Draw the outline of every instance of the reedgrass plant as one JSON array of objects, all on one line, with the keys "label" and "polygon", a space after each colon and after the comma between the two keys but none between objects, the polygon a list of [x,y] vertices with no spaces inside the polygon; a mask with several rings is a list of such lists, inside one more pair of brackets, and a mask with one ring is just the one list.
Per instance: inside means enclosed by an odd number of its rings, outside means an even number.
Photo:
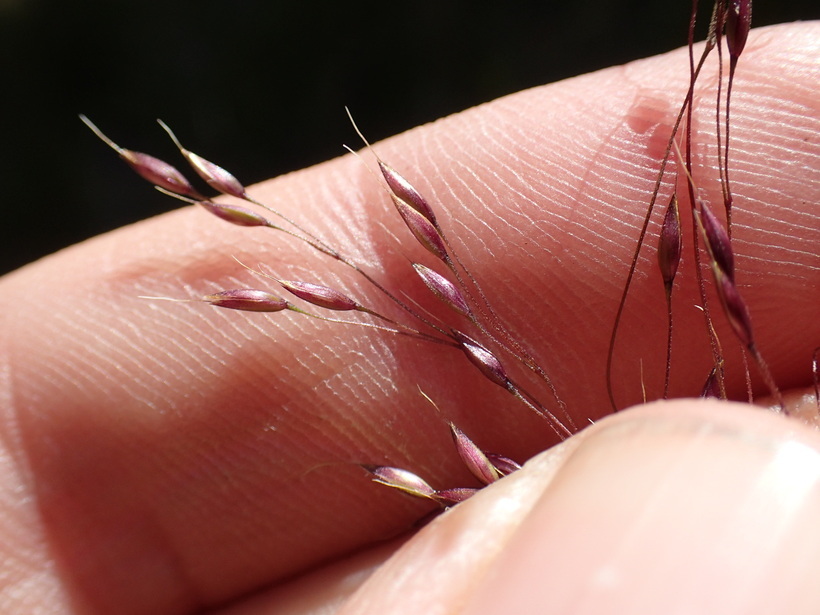
[{"label": "reedgrass plant", "polygon": [[[197,298],[171,297],[173,301],[197,301],[218,308],[271,314],[288,310],[302,317],[351,326],[441,347],[460,355],[476,368],[476,374],[509,393],[510,403],[543,419],[546,444],[568,438],[581,428],[550,375],[560,357],[539,357],[536,341],[525,339],[507,325],[466,258],[461,257],[458,239],[442,220],[443,206],[422,194],[412,168],[397,169],[380,157],[378,146],[371,146],[350,117],[354,129],[367,147],[358,155],[376,183],[380,184],[416,245],[408,249],[408,266],[431,294],[428,298],[414,297],[388,279],[381,279],[342,248],[330,244],[321,235],[255,197],[229,171],[185,148],[168,126],[159,121],[194,172],[215,192],[230,198],[215,200],[202,194],[179,170],[152,156],[120,147],[103,134],[86,116],[83,121],[142,177],[159,189],[229,223],[244,227],[262,228],[290,236],[364,281],[386,299],[387,309],[348,295],[325,281],[321,271],[306,279],[283,279],[270,266],[238,263],[253,274],[258,286],[221,289]],[[641,226],[635,230],[635,247],[631,262],[623,274],[623,292],[613,314],[605,371],[587,377],[605,379],[612,412],[624,408],[613,384],[621,330],[645,251],[653,251],[666,307],[666,332],[647,331],[645,335],[665,335],[662,386],[646,388],[640,375],[643,401],[669,397],[675,368],[674,335],[675,298],[680,276],[695,277],[704,324],[698,333],[708,340],[712,365],[697,384],[704,397],[728,398],[727,370],[739,368],[727,363],[726,347],[740,345],[749,404],[756,402],[755,373],[771,398],[774,411],[787,413],[786,405],[754,331],[754,306],[748,306],[734,263],[733,212],[744,204],[732,193],[732,93],[751,23],[751,0],[716,0],[711,11],[707,36],[701,52],[696,55],[695,32],[700,15],[694,1],[688,31],[689,87],[674,116],[653,186],[646,186],[646,210]],[[449,508],[475,494],[477,486],[433,486],[409,469],[364,462],[359,465],[376,482]],[[480,485],[490,484],[518,469],[520,464],[504,455],[484,450],[453,422],[446,420],[458,455]],[[696,140],[693,126],[711,117],[716,139],[710,146]],[[717,63],[718,80],[702,87],[699,77],[712,59]],[[704,165],[695,163],[696,157],[713,156],[717,161],[717,176],[703,176]],[[815,398],[818,390],[818,353],[816,349],[805,359],[813,364]],[[704,185],[719,184],[719,202],[710,199]],[[438,311],[424,307],[430,297],[438,303]],[[718,334],[725,322],[734,339]]]}]

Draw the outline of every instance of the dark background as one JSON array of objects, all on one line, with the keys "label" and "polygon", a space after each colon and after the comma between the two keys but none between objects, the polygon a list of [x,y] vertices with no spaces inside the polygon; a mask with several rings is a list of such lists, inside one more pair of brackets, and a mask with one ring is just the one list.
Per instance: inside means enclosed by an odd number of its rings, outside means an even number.
[{"label": "dark background", "polygon": [[[579,0],[560,2],[413,1],[199,0],[129,2],[110,0],[0,0],[0,274],[87,237],[178,206],[139,180],[78,121],[77,113],[84,112],[119,144],[176,162],[175,152],[153,119],[160,117],[170,124],[188,147],[228,168],[248,184],[340,155],[343,143],[358,145],[342,108],[349,105],[372,141],[512,92],[685,45],[690,3],[685,0]],[[754,26],[820,16],[816,0],[770,1],[755,4]]]}]

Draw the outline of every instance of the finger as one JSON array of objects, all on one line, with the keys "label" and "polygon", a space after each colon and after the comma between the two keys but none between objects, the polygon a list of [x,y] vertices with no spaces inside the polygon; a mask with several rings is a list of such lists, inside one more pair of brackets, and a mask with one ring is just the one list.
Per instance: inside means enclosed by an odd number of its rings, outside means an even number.
[{"label": "finger", "polygon": [[[424,513],[425,506],[369,484],[352,462],[387,463],[413,469],[444,487],[469,480],[452,451],[444,422],[414,393],[419,384],[487,448],[526,458],[552,441],[548,427],[513,404],[451,350],[296,318],[222,313],[206,306],[145,302],[139,295],[193,297],[219,289],[260,283],[232,261],[265,262],[283,277],[315,276],[380,307],[385,304],[366,284],[289,239],[222,225],[188,208],[88,243],[9,277],[3,283],[5,326],[7,413],[21,491],[34,493],[18,515],[37,520],[35,544],[48,544],[59,566],[52,578],[101,611],[122,611],[122,603],[158,612],[220,602],[383,537]],[[379,154],[409,175],[438,206],[443,222],[516,336],[539,351],[578,424],[605,411],[602,358],[620,288],[612,272],[625,273],[640,209],[658,160],[657,134],[685,88],[678,53],[507,98],[379,145]],[[807,383],[806,340],[819,339],[810,289],[818,271],[815,252],[808,250],[813,218],[796,205],[816,197],[810,176],[813,142],[802,138],[816,115],[797,116],[795,106],[812,102],[809,45],[815,25],[761,31],[748,48],[747,100],[735,102],[735,185],[750,207],[737,215],[738,276],[746,278],[763,350],[770,350],[776,375],[788,384]],[[299,218],[399,291],[421,296],[426,291],[406,264],[411,247],[397,247],[393,235],[409,240],[374,178],[355,160],[346,158],[260,186],[255,195]],[[692,392],[691,377],[710,366],[705,345],[681,336],[677,392]],[[631,376],[628,393],[640,383],[634,359],[648,354],[647,326],[631,324],[620,337],[621,361]],[[642,319],[663,321],[651,304],[663,300],[647,281],[632,298]],[[759,149],[769,144],[793,163],[759,168]],[[677,320],[683,332],[695,321],[692,309]]]},{"label": "finger", "polygon": [[611,417],[530,462],[521,472],[493,486],[429,526],[408,543],[361,587],[340,612],[345,615],[384,612],[399,614],[427,612],[492,613],[586,613],[609,612],[656,613],[670,610],[750,614],[771,612],[814,613],[820,605],[813,573],[820,561],[820,535],[814,522],[820,510],[820,440],[816,431],[774,415],[716,401],[678,401],[655,404]]},{"label": "finger", "polygon": [[325,565],[320,566],[292,580],[274,586],[240,599],[223,608],[208,611],[208,615],[305,615],[317,613],[337,613],[369,577],[393,555],[406,541],[405,537],[374,545]]}]

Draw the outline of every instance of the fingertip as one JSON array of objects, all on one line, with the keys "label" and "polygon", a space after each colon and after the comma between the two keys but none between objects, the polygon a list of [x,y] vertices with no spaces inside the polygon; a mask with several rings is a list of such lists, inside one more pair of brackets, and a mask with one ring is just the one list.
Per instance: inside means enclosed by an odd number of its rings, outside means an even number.
[{"label": "fingertip", "polygon": [[820,511],[820,436],[802,425],[764,411],[717,402],[683,401],[656,404],[601,422],[566,461],[533,510],[487,574],[482,589],[472,599],[467,613],[621,612],[640,613],[665,612],[671,604],[685,611],[730,613],[813,612],[820,605],[811,572],[820,562],[820,537],[812,522]]},{"label": "fingertip", "polygon": [[688,612],[755,613],[812,613],[820,606],[812,572],[820,562],[820,536],[813,523],[820,511],[820,436],[816,431],[767,411],[716,401],[685,400],[655,404],[617,414],[528,463],[523,470],[460,506],[420,533],[361,588],[344,610],[345,615],[370,612],[460,612],[472,614],[531,613],[667,612],[671,604]]}]

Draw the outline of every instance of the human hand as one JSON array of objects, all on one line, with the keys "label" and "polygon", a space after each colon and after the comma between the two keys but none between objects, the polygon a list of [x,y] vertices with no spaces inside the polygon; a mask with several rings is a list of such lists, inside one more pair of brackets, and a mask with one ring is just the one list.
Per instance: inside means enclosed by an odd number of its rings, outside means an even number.
[{"label": "human hand", "polygon": [[[254,279],[231,259],[266,264],[283,277],[319,278],[375,302],[372,290],[297,243],[254,229],[236,229],[188,207],[83,244],[7,276],[2,282],[3,380],[3,610],[91,613],[182,613],[217,607],[234,614],[319,612],[343,601],[374,565],[388,557],[396,543],[361,550],[408,527],[428,506],[367,481],[355,462],[386,463],[412,469],[442,488],[467,481],[443,421],[417,394],[417,384],[482,446],[523,460],[550,444],[550,430],[448,350],[283,314],[245,315],[194,305],[146,301],[140,295],[197,296]],[[815,612],[818,596],[811,583],[820,552],[818,435],[795,421],[718,402],[679,402],[626,411],[589,429],[423,530],[347,604],[347,612],[503,612],[562,612],[659,612],[669,603],[718,612]],[[377,151],[435,201],[463,256],[513,330],[541,356],[578,425],[609,412],[602,370],[613,314],[661,147],[685,85],[683,52],[676,53],[519,94],[379,144]],[[795,390],[810,385],[810,354],[820,338],[818,318],[816,45],[818,24],[796,24],[753,32],[735,86],[732,163],[737,199],[735,244],[738,272],[760,341],[779,382]],[[255,187],[254,194],[298,218],[411,296],[423,293],[392,233],[405,233],[377,183],[358,160],[348,157]],[[639,358],[656,356],[665,314],[658,284],[637,285],[616,355],[617,400],[640,401]],[[709,366],[693,284],[684,280],[678,292],[673,395],[695,395]],[[742,374],[732,373],[728,384],[733,397],[743,397]],[[648,390],[657,390],[657,366],[643,365]]]}]

